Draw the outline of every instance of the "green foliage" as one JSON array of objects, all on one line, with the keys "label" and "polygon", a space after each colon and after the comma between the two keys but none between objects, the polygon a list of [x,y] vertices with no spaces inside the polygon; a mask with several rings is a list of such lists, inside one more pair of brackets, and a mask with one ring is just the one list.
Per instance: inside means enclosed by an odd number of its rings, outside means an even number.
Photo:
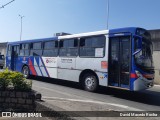
[{"label": "green foliage", "polygon": [[10,71],[8,69],[4,70],[4,71],[0,73],[0,86],[2,89],[6,89],[9,85],[12,85],[13,86],[15,90],[27,91],[31,90],[32,85],[32,81],[27,81],[24,77],[22,73],[17,72],[13,71]]},{"label": "green foliage", "polygon": [[4,90],[11,84],[11,80],[10,77],[12,73],[12,72],[7,69],[2,72],[0,72],[0,88]]},{"label": "green foliage", "polygon": [[28,82],[24,77],[23,74],[22,74],[18,72],[12,72],[12,75],[10,76],[14,89],[19,90],[31,90],[32,84],[32,82]]}]

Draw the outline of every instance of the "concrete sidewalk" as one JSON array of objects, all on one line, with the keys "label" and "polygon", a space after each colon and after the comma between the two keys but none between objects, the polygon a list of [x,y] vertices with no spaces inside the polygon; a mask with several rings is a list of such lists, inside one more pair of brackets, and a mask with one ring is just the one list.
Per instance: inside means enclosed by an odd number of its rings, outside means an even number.
[{"label": "concrete sidewalk", "polygon": [[[58,113],[61,111],[65,111],[65,110],[59,107],[55,106],[52,105],[44,101],[38,101],[37,104],[37,113],[38,111],[41,112],[46,111],[54,113],[56,116],[60,116],[58,117],[50,117],[34,118],[0,118],[0,120],[107,120],[105,119],[110,120],[116,120],[114,119],[121,120],[129,120],[127,119],[138,120],[136,119],[141,120],[159,120],[160,118],[156,117],[158,118],[154,117],[80,117],[82,116],[76,117],[71,117],[65,114]],[[95,109],[92,110],[95,111]],[[107,111],[107,108],[106,109]]]},{"label": "concrete sidewalk", "polygon": [[42,117],[44,118],[0,118],[0,120],[57,120],[55,119],[51,119],[47,117]]},{"label": "concrete sidewalk", "polygon": [[[36,117],[38,118],[34,117],[36,118],[30,117],[0,117],[0,120],[22,120],[20,119],[25,120],[72,120],[71,118],[64,114],[60,114],[53,109],[56,109],[54,106],[51,105],[43,101],[36,101],[36,111],[33,112],[34,113],[41,113],[42,115],[42,117]],[[51,113],[53,115],[50,115],[50,111]],[[18,112],[16,113],[20,113],[22,112]],[[61,109],[57,109],[58,110],[59,110]],[[32,113],[32,112],[28,112],[31,113]],[[50,117],[51,116],[53,117]]]}]

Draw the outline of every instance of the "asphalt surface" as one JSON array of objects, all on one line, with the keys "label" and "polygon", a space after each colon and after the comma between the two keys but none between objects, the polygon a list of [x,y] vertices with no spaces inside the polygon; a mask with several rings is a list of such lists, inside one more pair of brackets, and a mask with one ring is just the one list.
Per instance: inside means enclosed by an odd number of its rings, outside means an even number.
[{"label": "asphalt surface", "polygon": [[42,94],[42,100],[54,106],[58,107],[58,111],[160,111],[160,86],[157,85],[150,89],[138,92],[133,92],[129,91],[110,88],[102,87],[95,93],[88,92],[81,89],[81,88],[77,83],[59,80],[46,78],[34,77],[36,78],[32,78],[33,83],[32,88]]},{"label": "asphalt surface", "polygon": [[32,78],[33,84],[32,88],[37,91],[38,91],[42,94],[42,98],[47,101],[51,102],[56,100],[61,101],[68,101],[86,103],[103,104],[112,106],[111,108],[117,107],[116,108],[116,110],[121,110],[138,111],[136,110],[143,111],[160,111],[160,86],[157,86],[157,85],[150,89],[138,92],[134,92],[117,89],[101,87],[99,91],[97,93],[93,93],[82,90],[80,86],[76,83],[52,79],[42,78],[34,78],[34,81]]},{"label": "asphalt surface", "polygon": [[[160,85],[155,85],[154,87],[147,90],[142,91],[138,92],[134,92],[123,90],[104,87],[100,87],[100,89],[95,93],[88,92],[83,90],[82,89],[77,83],[72,82],[46,78],[36,77],[32,77],[31,79],[33,83],[32,85],[32,89],[36,90],[42,94],[42,101],[52,106],[55,106],[52,108],[58,111],[160,111]],[[107,119],[112,120],[114,119],[123,120],[127,120],[131,118],[125,117],[118,118],[108,117]],[[143,120],[154,119],[160,119],[158,118],[147,118],[141,117],[137,119]],[[106,119],[107,118],[94,118],[96,120]],[[133,118],[132,116],[132,119],[136,119],[137,117]],[[92,118],[86,118],[89,119],[93,119],[93,116]]]}]

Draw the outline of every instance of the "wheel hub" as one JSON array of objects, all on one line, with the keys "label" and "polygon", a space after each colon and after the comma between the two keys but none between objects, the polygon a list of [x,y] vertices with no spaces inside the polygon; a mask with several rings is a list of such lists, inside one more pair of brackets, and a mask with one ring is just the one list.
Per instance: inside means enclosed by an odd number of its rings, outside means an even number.
[{"label": "wheel hub", "polygon": [[90,88],[94,86],[94,79],[91,77],[90,77],[86,79],[86,83],[85,81],[87,87]]},{"label": "wheel hub", "polygon": [[24,77],[27,77],[28,73],[28,69],[26,68],[25,67],[23,71]]}]

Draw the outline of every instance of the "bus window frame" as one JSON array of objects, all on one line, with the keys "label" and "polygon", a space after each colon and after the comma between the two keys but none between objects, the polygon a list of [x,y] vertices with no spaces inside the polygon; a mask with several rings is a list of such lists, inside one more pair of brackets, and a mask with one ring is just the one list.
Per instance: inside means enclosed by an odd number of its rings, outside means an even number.
[{"label": "bus window frame", "polygon": [[[30,45],[31,43],[20,43],[19,46],[19,52],[18,56],[24,57],[23,56],[25,57],[30,56]],[[22,45],[26,45],[27,44],[29,45],[27,50],[25,47],[24,49],[22,49]],[[24,51],[24,55],[20,55],[20,51],[23,50]],[[27,55],[25,55],[25,51],[28,50],[29,52],[29,54]]]},{"label": "bus window frame", "polygon": [[[80,37],[79,40],[79,57],[82,58],[104,58],[106,55],[106,43],[107,37],[106,39],[106,34],[102,34],[100,35],[95,35],[84,37]],[[89,56],[81,56],[80,53],[80,47],[81,49],[80,43],[82,38],[86,38],[99,37],[100,36],[104,36],[105,37],[104,46],[102,47],[83,47],[86,48],[95,48],[93,49],[99,48],[103,48],[104,52],[103,50],[103,57]]]},{"label": "bus window frame", "polygon": [[[10,57],[11,57],[11,45],[9,44],[8,43],[7,48],[7,56]],[[9,51],[10,53],[9,55],[8,53]]]},{"label": "bus window frame", "polygon": [[[31,42],[30,45],[30,51],[29,56],[41,56],[43,55],[43,41],[39,41],[35,42]],[[32,51],[37,50],[41,50],[42,51],[41,55],[32,55],[34,54],[31,55],[31,51],[34,50]],[[33,48],[33,44],[35,44],[36,43],[41,43],[41,49],[35,49]],[[31,46],[32,46],[32,47],[31,48]]]},{"label": "bus window frame", "polygon": [[[59,55],[59,41],[57,40],[50,40],[46,41],[43,41],[42,44],[42,55],[40,56],[47,57],[58,57]],[[55,56],[44,56],[44,50],[54,50],[56,48],[57,50],[57,55]],[[49,49],[45,49],[45,43],[48,42],[57,42],[57,47],[51,48]]]},{"label": "bus window frame", "polygon": [[[61,39],[57,42],[59,42],[58,47],[58,56],[62,58],[63,57],[64,57],[68,58],[66,57],[71,58],[77,58],[79,55],[79,38],[70,38],[68,39],[62,39],[61,41]],[[62,56],[60,55],[60,51],[61,47],[63,49],[73,49],[71,48],[76,49],[77,49],[77,55],[75,56],[66,56],[68,55],[64,56]],[[60,46],[60,42],[65,41],[67,40],[74,40],[75,41],[76,39],[77,43],[77,47],[62,47]]]}]

